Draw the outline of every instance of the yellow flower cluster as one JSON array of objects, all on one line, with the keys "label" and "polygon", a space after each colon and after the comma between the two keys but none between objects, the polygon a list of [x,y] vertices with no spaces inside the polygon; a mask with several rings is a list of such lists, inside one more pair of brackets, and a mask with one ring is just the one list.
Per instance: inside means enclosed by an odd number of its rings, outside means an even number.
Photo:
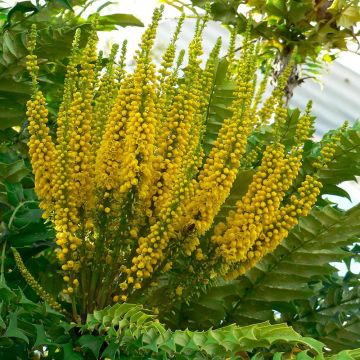
[{"label": "yellow flower cluster", "polygon": [[[298,122],[294,142],[290,149],[281,143],[287,115],[283,94],[291,68],[285,69],[270,97],[259,108],[267,83],[268,73],[257,87],[256,78],[259,46],[250,41],[248,28],[238,61],[234,55],[235,33],[232,38],[228,59],[231,63],[227,71],[228,80],[235,84],[234,99],[229,107],[230,115],[221,122],[219,133],[206,157],[205,142],[219,62],[221,39],[217,41],[206,63],[202,64],[202,34],[208,19],[199,20],[187,52],[187,65],[181,69],[186,54],[182,50],[176,59],[176,43],[185,17],[181,17],[169,46],[163,56],[158,71],[152,60],[151,52],[162,12],[162,7],[156,11],[136,53],[134,71],[125,72],[126,42],[122,46],[120,63],[116,63],[117,46],[113,46],[104,72],[100,71],[100,61],[96,54],[96,33],[92,33],[83,49],[79,49],[80,31],[76,33],[65,80],[63,100],[58,112],[56,136],[51,139],[45,99],[38,87],[36,76],[38,68],[33,50],[35,46],[34,31],[30,38],[28,68],[33,80],[34,94],[28,104],[29,146],[36,186],[45,218],[52,219],[56,232],[57,256],[60,262],[67,298],[79,300],[82,314],[104,306],[113,301],[123,301],[151,293],[166,272],[176,271],[180,263],[190,270],[187,277],[203,282],[220,275],[231,277],[241,274],[278,245],[301,216],[305,216],[316,201],[320,186],[316,176],[307,176],[298,189],[293,187],[301,166],[303,142],[309,137],[312,121],[309,105],[304,116]],[[224,205],[242,167],[252,168],[258,158],[260,163],[244,196],[236,202],[236,208],[229,212]],[[249,135],[258,127],[273,121],[273,137],[261,155],[257,145],[253,152],[245,155]],[[322,167],[333,155],[330,144],[323,147],[318,166]],[[179,281],[173,288],[174,294],[180,296],[187,292],[186,283]],[[225,220],[219,222],[217,215],[225,211]]]},{"label": "yellow flower cluster", "polygon": [[198,176],[196,184],[196,188],[192,203],[188,203],[188,211],[190,211],[199,218],[196,222],[196,230],[202,235],[211,227],[214,217],[218,212],[222,204],[228,196],[231,188],[236,177],[237,171],[240,165],[240,160],[246,149],[247,139],[253,127],[251,107],[251,103],[254,85],[253,80],[256,59],[253,45],[249,46],[248,49],[240,61],[238,69],[237,87],[235,93],[235,99],[230,108],[233,114],[231,118],[225,119],[218,136],[204,165]]},{"label": "yellow flower cluster", "polygon": [[[92,129],[93,130],[92,137],[92,153],[96,153],[100,145],[106,124],[108,115],[113,105],[115,99],[117,87],[117,83],[114,76],[114,71],[117,71],[121,77],[125,59],[121,59],[119,69],[114,69],[115,56],[116,56],[118,49],[118,45],[114,45],[111,50],[111,51],[106,68],[106,72],[99,82],[99,86],[98,95],[95,100],[94,111],[94,117]],[[124,47],[122,52],[124,58],[126,51],[126,43],[124,43]]]},{"label": "yellow flower cluster", "polygon": [[281,135],[281,123],[284,119],[280,116],[276,119],[275,128],[277,132],[274,137],[275,142],[267,146],[262,158],[261,163],[254,176],[246,194],[236,204],[236,211],[229,214],[225,223],[219,223],[215,228],[212,240],[217,246],[217,254],[225,259],[223,271],[229,279],[241,275],[265,255],[272,250],[287,236],[288,232],[297,222],[298,217],[305,216],[315,203],[321,184],[309,176],[298,190],[300,201],[295,194],[290,196],[290,203],[284,203],[284,198],[298,175],[301,165],[304,140],[308,140],[312,126],[312,120],[310,114],[311,104],[309,102],[305,115],[298,120],[293,147],[288,153],[278,139]]},{"label": "yellow flower cluster", "polygon": [[37,90],[32,99],[27,102],[27,110],[26,114],[28,119],[28,130],[30,135],[30,139],[28,145],[34,174],[37,180],[35,184],[35,190],[40,198],[42,199],[41,208],[45,211],[44,216],[46,217],[48,213],[52,210],[52,198],[53,178],[55,163],[55,148],[50,135],[50,131],[47,126],[48,118],[48,111],[45,106],[45,99],[42,93]]},{"label": "yellow flower cluster", "polygon": [[277,215],[273,222],[263,228],[263,232],[255,243],[247,252],[246,256],[242,262],[226,274],[226,278],[231,279],[243,274],[257,263],[262,257],[276,248],[283,239],[287,236],[289,232],[298,222],[298,218],[302,216],[307,216],[312,207],[313,207],[320,192],[321,184],[316,178],[309,175],[307,175],[305,180],[301,184],[296,194],[291,195],[290,203],[283,206],[278,210]]},{"label": "yellow flower cluster", "polygon": [[324,139],[320,153],[315,163],[314,164],[315,167],[319,169],[323,168],[327,168],[329,162],[330,162],[334,155],[337,149],[336,145],[339,141],[341,137],[341,134],[345,131],[348,126],[348,122],[346,120],[343,125],[336,131],[331,134],[330,134],[328,138]]}]

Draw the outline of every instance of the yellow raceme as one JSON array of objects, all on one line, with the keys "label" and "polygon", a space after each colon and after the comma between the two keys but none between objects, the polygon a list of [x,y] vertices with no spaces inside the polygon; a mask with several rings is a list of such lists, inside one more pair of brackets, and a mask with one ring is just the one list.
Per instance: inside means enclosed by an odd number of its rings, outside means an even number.
[{"label": "yellow raceme", "polygon": [[[202,65],[202,33],[208,18],[198,21],[193,39],[188,48],[186,65],[182,68],[185,52],[176,53],[176,43],[184,18],[180,18],[178,26],[157,70],[151,52],[162,10],[155,10],[152,22],[144,34],[135,58],[134,70],[127,71],[125,65],[126,43],[123,47],[119,65],[115,60],[118,47],[113,47],[105,72],[99,71],[96,50],[96,33],[91,34],[85,47],[79,49],[80,32],[76,33],[65,80],[63,101],[59,109],[55,133],[50,132],[45,97],[38,88],[34,29],[30,38],[28,68],[33,80],[34,94],[28,104],[29,150],[35,178],[35,186],[45,218],[52,220],[56,233],[57,254],[64,283],[63,297],[70,298],[82,315],[115,301],[124,301],[152,293],[165,276],[182,264],[188,271],[188,277],[203,282],[218,276],[233,278],[244,273],[282,241],[301,216],[307,216],[322,188],[315,174],[306,176],[298,187],[293,188],[300,171],[304,143],[310,136],[312,124],[309,105],[305,114],[298,122],[293,146],[289,148],[280,142],[288,111],[282,98],[291,67],[286,68],[269,98],[261,104],[268,76],[257,87],[256,80],[259,46],[245,36],[240,59],[234,59],[234,36],[228,57],[231,62],[228,75],[235,83],[234,99],[229,108],[231,115],[225,118],[207,156],[205,152],[204,140],[207,135],[209,104],[215,89],[215,77],[219,63],[221,40],[217,42],[207,61]],[[254,175],[246,193],[237,200],[235,209],[227,212],[225,219],[219,222],[217,217],[230,193],[240,168],[253,168]],[[246,154],[248,139],[255,128],[272,122],[274,131],[273,140],[263,149],[259,146]],[[324,144],[315,166],[324,167],[334,154],[333,148],[338,139],[336,134]],[[174,296],[182,296],[187,290],[187,282],[180,279],[172,285]]]}]

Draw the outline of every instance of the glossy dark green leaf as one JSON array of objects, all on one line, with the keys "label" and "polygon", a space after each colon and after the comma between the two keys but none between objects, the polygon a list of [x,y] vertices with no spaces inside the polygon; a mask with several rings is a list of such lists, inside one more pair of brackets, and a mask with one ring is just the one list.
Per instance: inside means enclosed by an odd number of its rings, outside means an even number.
[{"label": "glossy dark green leaf", "polygon": [[30,1],[19,1],[21,2],[17,2],[14,7],[12,7],[7,16],[8,22],[10,22],[13,15],[14,15],[18,12],[25,14],[26,13],[30,12],[35,13],[39,11],[39,9]]},{"label": "glossy dark green leaf", "polygon": [[18,126],[22,124],[24,120],[24,112],[18,109],[16,109],[2,108],[0,103],[0,130],[8,128],[14,126]]},{"label": "glossy dark green leaf", "polygon": [[23,51],[21,51],[22,49],[18,47],[17,41],[14,35],[9,31],[5,31],[3,35],[3,47],[6,46],[8,50],[11,54],[17,58],[21,57],[23,55]]},{"label": "glossy dark green leaf", "polygon": [[11,183],[7,181],[2,181],[5,186],[7,193],[8,202],[15,207],[24,200],[24,196],[23,189],[22,185],[19,183]]},{"label": "glossy dark green leaf", "polygon": [[23,207],[16,215],[13,222],[14,226],[18,228],[22,228],[34,223],[40,223],[42,216],[43,211],[40,209],[33,209],[25,208]]},{"label": "glossy dark green leaf", "polygon": [[228,358],[240,352],[252,351],[257,348],[268,348],[281,344],[290,348],[294,346],[305,347],[321,357],[323,344],[313,339],[302,337],[291,328],[284,324],[271,325],[267,322],[241,327],[234,324],[214,330],[209,329],[205,332],[185,330],[168,330],[162,325],[149,318],[144,328],[138,328],[136,323],[128,321],[125,326],[120,327],[120,323],[138,313],[143,311],[135,304],[118,304],[114,306],[109,307],[88,316],[86,323],[83,327],[83,331],[105,329],[122,328],[121,332],[112,331],[107,333],[107,339],[120,340],[125,333],[133,337],[132,344],[136,344],[135,339],[141,339],[138,348],[145,356],[156,352],[165,359],[170,357],[177,358],[180,354],[187,358],[203,358],[203,355],[213,359],[219,359]]},{"label": "glossy dark green leaf", "polygon": [[10,313],[9,318],[9,324],[4,334],[3,333],[3,337],[15,338],[20,339],[26,342],[27,343],[29,343],[29,339],[24,333],[22,329],[18,328],[18,315],[14,313]]},{"label": "glossy dark green leaf", "polygon": [[52,231],[44,231],[40,232],[35,232],[16,235],[9,236],[9,242],[14,248],[29,246],[40,241],[44,241],[49,239],[53,239],[55,237],[55,233]]},{"label": "glossy dark green leaf", "polygon": [[10,164],[2,163],[0,161],[0,173],[2,178],[12,183],[17,183],[19,182],[26,176],[30,173],[30,171],[26,166],[23,159],[20,159]]},{"label": "glossy dark green leaf", "polygon": [[105,349],[101,354],[101,355],[102,358],[106,358],[115,359],[120,350],[119,347],[120,347],[118,342],[116,341],[112,341],[108,343]]},{"label": "glossy dark green leaf", "polygon": [[85,358],[78,352],[74,351],[74,347],[72,343],[65,343],[67,344],[62,344],[61,347],[63,351],[63,360],[82,360]]},{"label": "glossy dark green leaf", "polygon": [[348,192],[345,190],[336,185],[332,184],[325,184],[322,189],[322,193],[325,194],[333,195],[347,198],[350,202],[351,200],[351,198]]},{"label": "glossy dark green leaf", "polygon": [[36,330],[36,340],[33,346],[36,347],[43,345],[51,344],[45,332],[45,329],[43,325],[33,324]]},{"label": "glossy dark green leaf", "polygon": [[78,341],[82,348],[86,350],[90,350],[97,360],[99,356],[100,350],[104,342],[104,337],[102,336],[84,335],[80,337]]},{"label": "glossy dark green leaf", "polygon": [[9,302],[15,299],[16,297],[16,295],[13,290],[9,288],[5,282],[0,280],[0,297],[1,301],[8,302]]}]

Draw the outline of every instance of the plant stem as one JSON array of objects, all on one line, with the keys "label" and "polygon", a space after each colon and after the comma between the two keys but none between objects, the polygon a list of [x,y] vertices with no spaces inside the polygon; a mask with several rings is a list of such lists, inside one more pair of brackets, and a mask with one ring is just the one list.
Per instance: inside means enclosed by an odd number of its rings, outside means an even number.
[{"label": "plant stem", "polygon": [[81,277],[80,287],[81,295],[81,316],[86,316],[86,311],[88,296],[87,280],[87,276],[86,268],[82,268],[81,271],[80,277]]},{"label": "plant stem", "polygon": [[1,268],[0,279],[0,283],[5,283],[4,268],[5,256],[6,244],[6,240],[3,245],[1,257]]},{"label": "plant stem", "polygon": [[80,319],[79,321],[79,316],[77,311],[76,304],[75,295],[73,295],[71,299],[72,305],[72,311],[74,320],[78,323],[82,321]]}]

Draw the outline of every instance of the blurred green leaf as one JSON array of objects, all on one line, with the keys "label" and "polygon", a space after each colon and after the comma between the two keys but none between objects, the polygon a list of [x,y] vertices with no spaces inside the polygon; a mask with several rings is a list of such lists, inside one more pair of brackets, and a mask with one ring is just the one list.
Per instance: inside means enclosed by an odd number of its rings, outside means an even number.
[{"label": "blurred green leaf", "polygon": [[288,11],[286,15],[287,19],[294,23],[297,23],[301,21],[306,19],[307,13],[311,12],[314,8],[315,2],[314,0],[304,0],[300,1],[290,1],[289,3],[289,7]]},{"label": "blurred green leaf", "polygon": [[286,12],[286,1],[284,0],[267,0],[265,6],[270,15],[280,16],[285,16]]},{"label": "blurred green leaf", "polygon": [[5,186],[7,193],[8,202],[15,207],[24,200],[24,196],[23,189],[22,185],[19,183],[11,183],[7,181],[2,181]]},{"label": "blurred green leaf", "polygon": [[101,26],[109,26],[113,25],[125,27],[128,26],[137,26],[141,27],[145,25],[138,19],[134,16],[130,14],[123,14],[117,13],[119,14],[115,14],[100,16],[98,18],[98,24]]},{"label": "blurred green leaf", "polygon": [[11,8],[7,15],[7,26],[9,26],[13,16],[17,13],[20,13],[25,14],[29,12],[36,13],[39,11],[38,7],[37,7],[30,1],[20,1],[22,2],[17,2],[14,7]]},{"label": "blurred green leaf", "polygon": [[356,24],[360,21],[360,9],[359,4],[355,4],[352,6],[347,6],[344,10],[339,17],[336,22],[338,26],[341,26],[345,28],[350,28]]},{"label": "blurred green leaf", "polygon": [[67,0],[56,0],[56,2],[63,6],[63,7],[72,11],[73,11],[73,9],[70,2]]},{"label": "blurred green leaf", "polygon": [[21,159],[9,164],[0,162],[0,171],[1,177],[5,180],[9,181],[11,183],[17,183],[19,182],[26,176],[30,173],[30,171],[26,166],[23,159]]},{"label": "blurred green leaf", "polygon": [[115,2],[111,1],[106,1],[106,2],[102,4],[102,5],[97,8],[96,12],[100,13],[101,11],[102,10],[108,6],[113,5],[111,4],[116,4]]}]

